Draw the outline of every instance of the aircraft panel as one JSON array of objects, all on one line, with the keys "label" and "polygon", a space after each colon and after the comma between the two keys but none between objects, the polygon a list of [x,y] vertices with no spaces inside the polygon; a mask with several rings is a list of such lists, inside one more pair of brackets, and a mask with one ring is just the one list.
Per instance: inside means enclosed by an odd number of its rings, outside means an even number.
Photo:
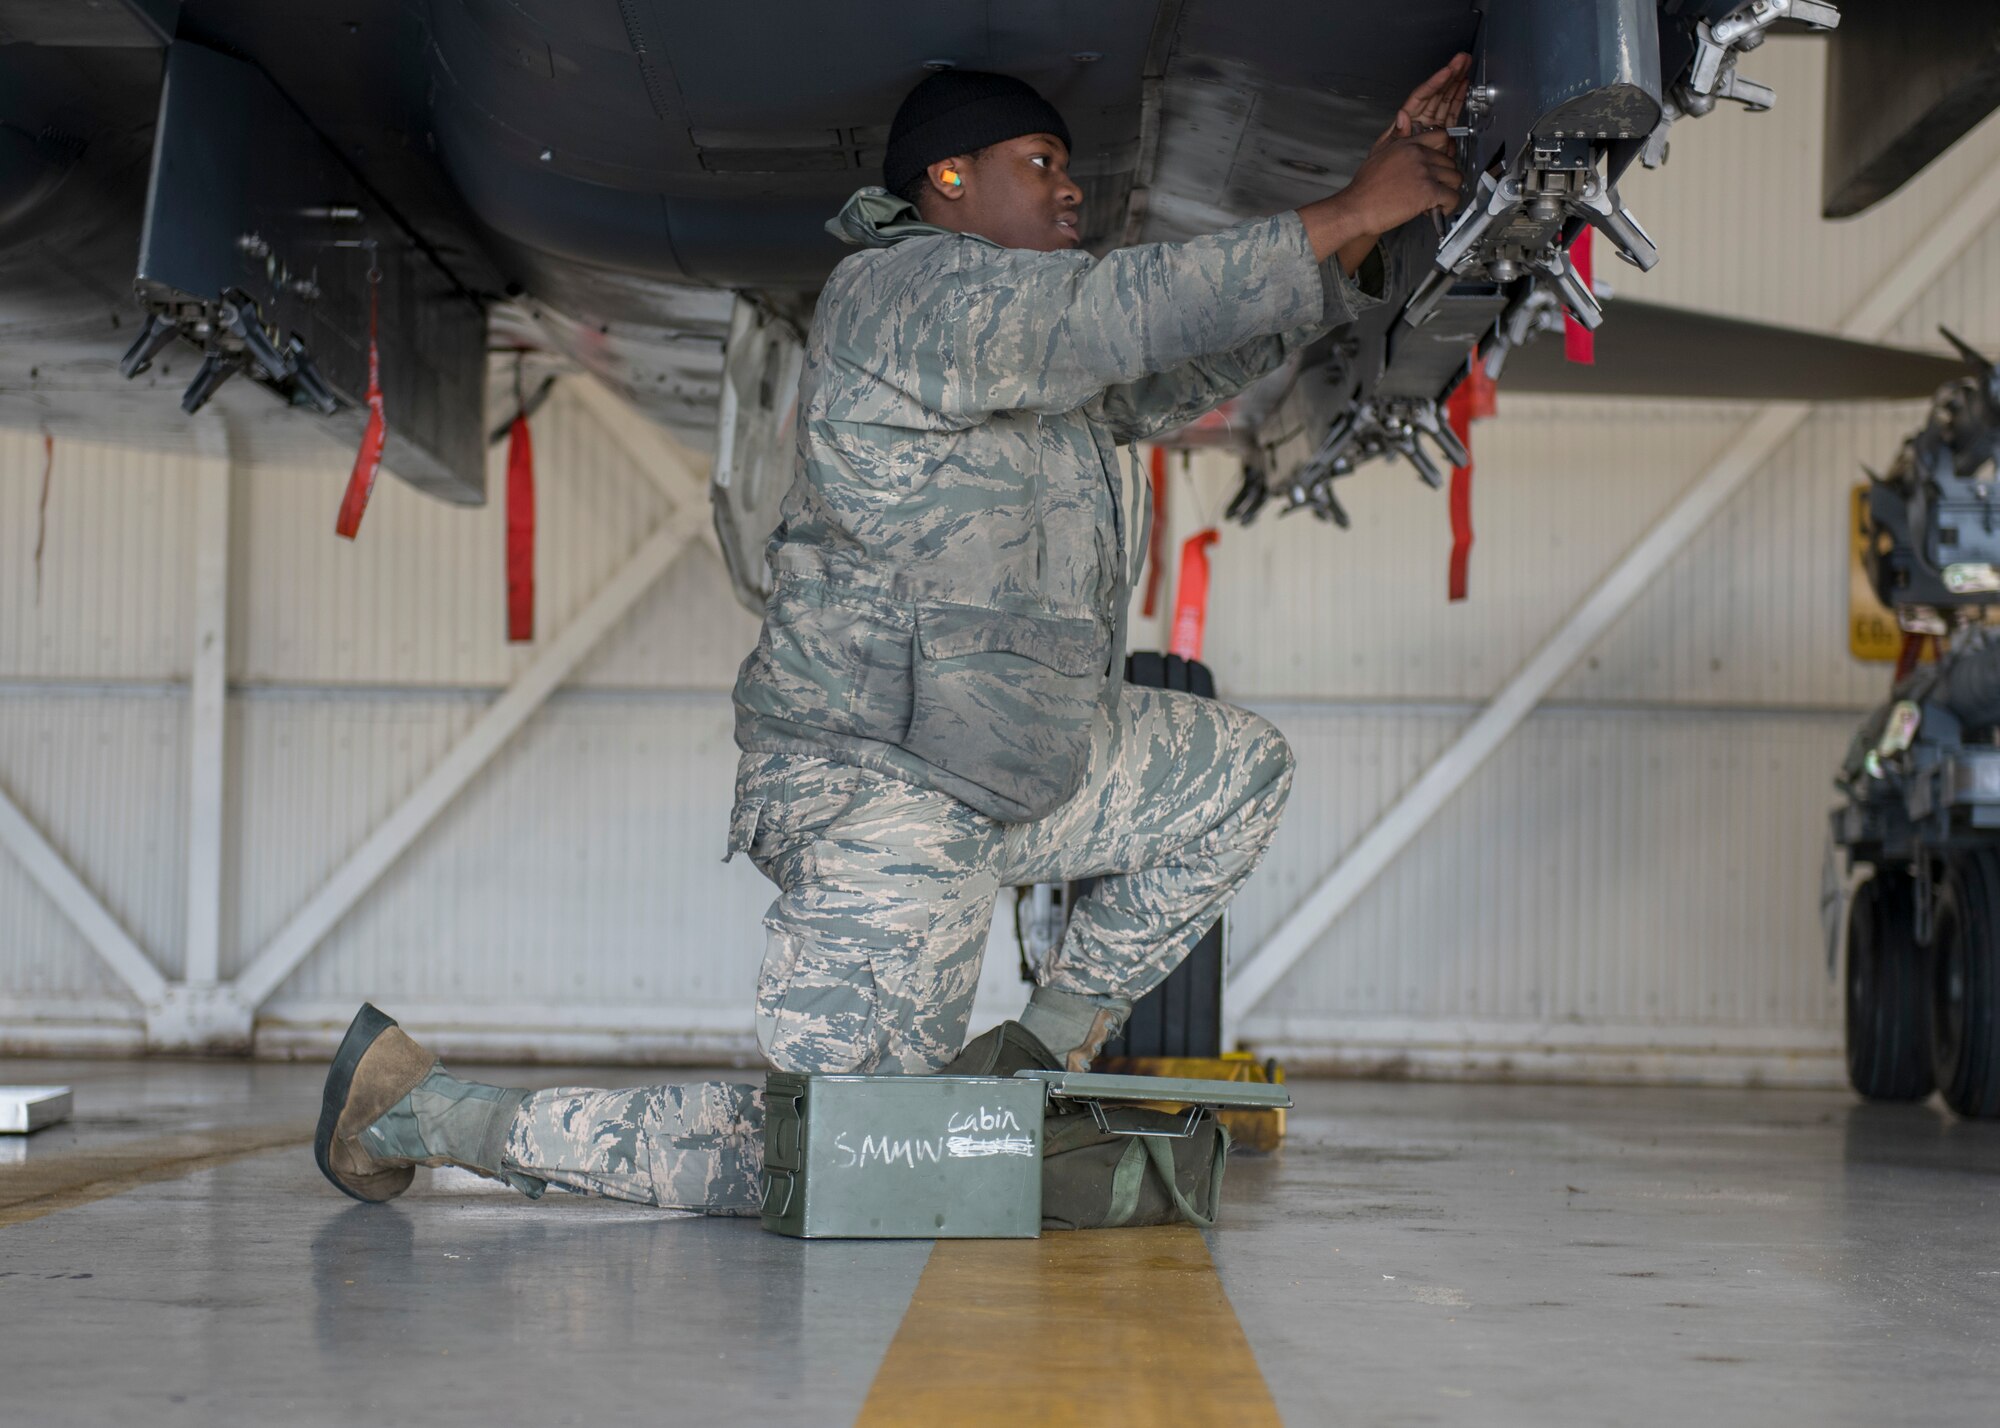
[{"label": "aircraft panel", "polygon": [[1898,0],[1897,4],[1856,5],[1845,24],[1830,37],[1823,188],[1826,218],[1855,216],[1896,190],[2000,104],[2000,9],[1987,0]]}]

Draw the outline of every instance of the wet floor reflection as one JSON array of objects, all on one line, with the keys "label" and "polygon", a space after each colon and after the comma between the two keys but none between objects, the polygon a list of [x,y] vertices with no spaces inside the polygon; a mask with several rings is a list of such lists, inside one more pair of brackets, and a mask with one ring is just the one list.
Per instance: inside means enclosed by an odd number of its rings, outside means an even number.
[{"label": "wet floor reflection", "polygon": [[1858,1102],[1847,1109],[1842,1122],[1842,1161],[1852,1171],[1872,1167],[1899,1174],[1922,1171],[1987,1176],[2000,1183],[2000,1122],[1966,1120],[1956,1117],[1934,1098],[1918,1104],[1877,1104]]},{"label": "wet floor reflection", "polygon": [[[1992,1326],[2000,1322],[2000,1125],[1959,1121],[1938,1107],[1865,1107],[1838,1093],[1300,1083],[1292,1137],[1280,1153],[1232,1163],[1220,1228],[1207,1239],[1234,1311],[1287,1422],[1670,1422],[1989,1423],[2000,1382]],[[931,1254],[927,1243],[797,1242],[755,1225],[567,1197],[532,1203],[488,1182],[436,1174],[390,1206],[358,1206],[331,1191],[303,1145],[246,1155],[0,1228],[0,1425],[145,1421],[151,1428],[205,1428],[218,1423],[756,1423],[761,1428],[855,1421]],[[251,1091],[242,1067],[177,1063],[109,1066],[91,1086],[98,1150],[184,1144],[192,1117],[223,1119],[234,1086],[242,1129],[312,1109],[316,1068],[263,1068],[286,1096]],[[121,1101],[104,1088],[120,1076],[145,1094]],[[953,1293],[971,1307],[990,1295],[983,1282]],[[1038,1353],[1034,1334],[1008,1352]]]},{"label": "wet floor reflection", "polygon": [[[552,1196],[539,1203],[484,1188],[460,1194],[416,1194],[388,1205],[349,1205],[324,1218],[310,1245],[313,1339],[328,1368],[400,1354],[417,1358],[526,1353],[542,1359],[541,1390],[594,1396],[588,1364],[696,1362],[711,1388],[683,1387],[674,1421],[720,1421],[731,1402],[726,1371],[739,1370],[768,1414],[817,1422],[829,1403],[850,1397],[856,1407],[901,1316],[930,1247],[918,1242],[801,1242],[766,1234],[754,1219],[672,1216],[641,1207]],[[695,1416],[688,1395],[714,1392],[716,1419]]]}]

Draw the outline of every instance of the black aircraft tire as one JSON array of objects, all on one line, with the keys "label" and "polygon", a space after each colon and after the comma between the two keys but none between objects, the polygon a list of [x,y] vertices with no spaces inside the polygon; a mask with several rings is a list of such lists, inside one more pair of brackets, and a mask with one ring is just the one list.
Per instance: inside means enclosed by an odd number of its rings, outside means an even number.
[{"label": "black aircraft tire", "polygon": [[1931,1041],[1934,1075],[1945,1102],[1960,1116],[1985,1118],[2000,1115],[2000,850],[1982,849],[1953,856],[1939,890],[1932,941],[1934,956]]},{"label": "black aircraft tire", "polygon": [[1933,1088],[1929,958],[1914,940],[1914,891],[1910,876],[1898,871],[1880,871],[1856,888],[1848,922],[1845,988],[1846,1056],[1850,1086],[1868,1100],[1908,1102],[1925,1098]]}]

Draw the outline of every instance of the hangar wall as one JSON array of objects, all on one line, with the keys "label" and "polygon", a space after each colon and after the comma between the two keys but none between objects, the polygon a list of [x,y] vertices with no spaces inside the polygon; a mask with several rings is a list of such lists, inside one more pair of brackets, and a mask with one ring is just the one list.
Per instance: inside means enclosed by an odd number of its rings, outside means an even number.
[{"label": "hangar wall", "polygon": [[[718,864],[734,754],[727,688],[757,624],[731,601],[718,558],[695,541],[556,695],[274,996],[260,1025],[260,1046],[285,1046],[286,1028],[346,1016],[359,996],[375,996],[427,1018],[562,1055],[546,1032],[580,1027],[583,1049],[720,1052],[743,1045],[746,967],[754,971],[764,894],[754,869]],[[346,480],[341,452],[311,466],[244,466],[232,472],[228,748],[222,975],[233,975],[409,791],[662,520],[668,502],[625,449],[564,392],[534,422],[538,465],[537,644],[504,643],[503,511],[450,509],[384,479],[354,545],[333,538],[330,519]],[[55,446],[38,596],[34,555],[45,450],[35,434],[0,434],[0,785],[170,976],[183,965],[194,534],[174,490],[187,490],[192,461],[72,441]],[[140,1010],[16,861],[0,853],[0,1039],[17,1046],[138,1043]]]},{"label": "hangar wall", "polygon": [[[1845,652],[1845,495],[1862,462],[1885,462],[1919,407],[1820,409],[1245,1024],[1248,1036],[1300,1064],[1672,1079],[1837,1080],[1835,1001],[1821,966],[1815,902],[1826,779],[1856,715],[1886,679]],[[717,863],[733,759],[727,686],[754,633],[708,549],[694,546],[276,993],[259,1022],[258,1047],[273,1054],[325,1046],[360,997],[375,997],[460,1051],[645,1060],[743,1055],[766,889],[744,862]],[[626,447],[564,393],[538,418],[540,641],[525,650],[503,643],[502,511],[451,510],[384,481],[354,546],[331,536],[344,459],[232,471],[222,974],[241,968],[664,518],[665,501]],[[1237,908],[1234,945],[1253,948],[1749,418],[1749,405],[1529,399],[1503,393],[1501,415],[1477,429],[1479,541],[1469,604],[1444,603],[1445,502],[1386,466],[1348,483],[1354,532],[1270,519],[1218,546],[1208,643],[1225,694],[1277,718],[1300,752],[1301,780],[1278,847]],[[196,459],[58,442],[37,576],[42,439],[0,431],[0,784],[146,951],[170,974],[184,965]],[[1684,125],[1669,169],[1633,179],[1628,196],[1668,255],[1655,275],[1613,274],[1629,292],[1803,324],[1834,324],[1970,182],[2000,161],[2000,130],[1982,128],[1881,213],[1838,226],[1810,223],[1818,167],[1816,49],[1773,41],[1758,57],[1786,98],[1775,114]],[[0,852],[0,1046],[137,1047],[141,1011],[49,899]],[[2000,234],[1987,234],[1912,306],[1898,333],[1915,344],[1939,318],[2000,349]],[[1223,462],[1204,457],[1174,476],[1174,534],[1214,518],[1233,481]],[[1010,940],[997,934],[982,990],[982,1020],[1014,1009]]]},{"label": "hangar wall", "polygon": [[[1448,1073],[1837,1081],[1837,1000],[1824,968],[1817,907],[1828,782],[1859,713],[1886,689],[1887,669],[1854,661],[1846,649],[1848,493],[1863,463],[1881,466],[1923,412],[1920,403],[1820,411],[1743,490],[1244,1023],[1245,1036],[1296,1063]],[[1256,947],[1435,757],[1732,435],[1745,410],[1700,404],[1501,398],[1501,416],[1475,429],[1477,529],[1469,603],[1444,600],[1448,532],[1443,501],[1401,473],[1350,483],[1355,529],[1344,533],[1294,520],[1226,537],[1210,554],[1217,573],[1208,640],[1220,687],[1283,726],[1300,756],[1300,780],[1273,854],[1233,922],[1237,952]],[[1197,463],[1169,498],[1198,511],[1228,480]]]}]

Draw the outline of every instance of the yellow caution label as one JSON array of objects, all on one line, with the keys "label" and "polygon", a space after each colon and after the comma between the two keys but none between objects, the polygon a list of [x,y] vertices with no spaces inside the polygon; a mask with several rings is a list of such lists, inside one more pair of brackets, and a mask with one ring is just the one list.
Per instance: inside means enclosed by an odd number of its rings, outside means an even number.
[{"label": "yellow caution label", "polygon": [[1863,560],[1867,542],[1866,516],[1867,484],[1852,487],[1850,506],[1850,576],[1849,643],[1852,656],[1861,661],[1894,662],[1900,653],[1901,635],[1894,614],[1879,601],[1868,578]]}]

